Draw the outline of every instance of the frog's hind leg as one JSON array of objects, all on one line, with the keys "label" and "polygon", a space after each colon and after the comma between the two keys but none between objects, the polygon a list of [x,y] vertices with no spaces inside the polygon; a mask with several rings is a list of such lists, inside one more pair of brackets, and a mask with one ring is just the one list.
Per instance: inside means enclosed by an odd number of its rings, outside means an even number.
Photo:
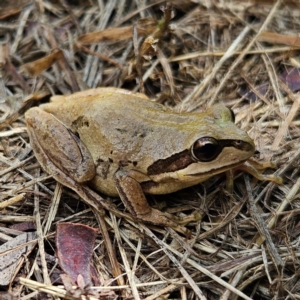
[{"label": "frog's hind leg", "polygon": [[29,110],[25,115],[30,141],[33,149],[38,160],[47,173],[54,175],[58,167],[58,169],[77,182],[83,182],[91,180],[95,175],[95,166],[90,152],[77,136],[73,133],[53,115],[48,113],[37,107],[36,107]]},{"label": "frog's hind leg", "polygon": [[[118,170],[115,176],[116,187],[121,198],[124,204],[131,214],[139,221],[156,225],[160,225],[170,227],[177,229],[182,227],[178,224],[183,224],[188,223],[183,220],[168,213],[160,211],[156,209],[151,207],[148,202],[142,189],[141,185],[137,179],[141,174],[133,170]],[[190,217],[188,221],[191,221]]]}]

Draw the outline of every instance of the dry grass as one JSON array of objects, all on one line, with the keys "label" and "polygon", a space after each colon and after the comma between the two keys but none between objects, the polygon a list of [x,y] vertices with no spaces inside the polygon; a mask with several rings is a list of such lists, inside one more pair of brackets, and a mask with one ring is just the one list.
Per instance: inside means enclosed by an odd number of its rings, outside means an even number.
[{"label": "dry grass", "polygon": [[[7,292],[21,299],[49,299],[51,294],[56,299],[76,299],[66,291],[59,280],[59,268],[55,263],[54,234],[58,222],[84,223],[97,229],[102,221],[102,231],[98,236],[92,262],[97,271],[101,286],[93,287],[98,293],[88,299],[114,299],[116,294],[126,299],[237,299],[239,294],[240,299],[300,299],[299,268],[299,187],[300,128],[298,88],[291,86],[283,77],[284,72],[294,74],[292,80],[295,85],[299,81],[300,5],[295,1],[264,1],[259,4],[249,1],[199,1],[173,1],[174,19],[166,11],[161,29],[157,30],[157,22],[164,17],[160,7],[164,1],[121,1],[13,0],[0,2],[0,62],[1,66],[0,89],[2,119],[0,167],[1,183],[0,230],[2,244],[14,236],[29,222],[34,222],[38,232],[39,241],[27,260],[22,261],[10,285],[2,288],[2,297],[9,297]],[[149,198],[152,203],[166,201],[166,208],[170,213],[185,215],[196,209],[202,214],[201,222],[189,224],[190,236],[183,236],[170,229],[140,224],[118,217],[107,211],[105,217],[97,215],[70,190],[63,188],[41,169],[31,150],[24,121],[24,111],[38,100],[47,101],[50,94],[66,94],[100,86],[113,86],[144,92],[153,99],[179,110],[194,111],[221,102],[234,109],[238,126],[246,130],[255,141],[258,152],[255,157],[260,161],[276,161],[278,165],[276,172],[285,180],[282,185],[258,181],[243,174],[237,177],[232,195],[225,191],[225,178],[221,176],[195,187],[170,195]],[[123,210],[120,199],[113,199],[119,210]]]}]

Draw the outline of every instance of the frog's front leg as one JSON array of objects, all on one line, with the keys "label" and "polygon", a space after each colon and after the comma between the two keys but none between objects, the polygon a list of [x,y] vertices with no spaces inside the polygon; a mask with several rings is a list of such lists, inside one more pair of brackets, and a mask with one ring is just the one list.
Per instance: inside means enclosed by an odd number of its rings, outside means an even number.
[{"label": "frog's front leg", "polygon": [[38,108],[31,108],[25,115],[31,145],[34,151],[36,157],[45,171],[53,176],[53,178],[65,186],[71,189],[75,192],[90,206],[99,211],[103,207],[121,217],[130,218],[130,217],[118,211],[111,202],[105,200],[89,188],[84,182],[92,179],[95,175],[95,166],[91,154],[87,148],[74,133],[73,133],[52,115]]},{"label": "frog's front leg", "polygon": [[193,218],[189,217],[186,219],[181,219],[174,216],[168,213],[160,211],[150,206],[146,198],[141,186],[139,180],[146,176],[134,170],[118,170],[115,175],[115,179],[116,187],[121,198],[124,204],[131,214],[139,221],[156,225],[160,225],[174,228],[176,229],[179,225],[177,224],[184,224],[198,219],[196,215]]},{"label": "frog's front leg", "polygon": [[35,107],[26,112],[25,117],[31,144],[38,160],[46,172],[53,175],[57,172],[56,169],[57,167],[62,173],[71,178],[76,182],[82,183],[91,180],[95,175],[95,166],[91,154],[87,148],[74,133],[73,133],[56,118],[51,114],[37,107]]}]

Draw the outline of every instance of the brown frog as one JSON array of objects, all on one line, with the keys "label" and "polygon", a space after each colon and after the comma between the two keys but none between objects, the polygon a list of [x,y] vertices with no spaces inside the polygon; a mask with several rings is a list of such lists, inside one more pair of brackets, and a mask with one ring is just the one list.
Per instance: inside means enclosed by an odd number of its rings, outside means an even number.
[{"label": "brown frog", "polygon": [[102,193],[112,196],[120,196],[129,212],[138,220],[154,224],[169,226],[176,226],[169,215],[149,206],[144,194],[167,194],[200,183],[219,173],[238,168],[246,170],[258,178],[272,180],[280,184],[280,178],[273,176],[264,177],[247,161],[255,151],[254,143],[247,133],[235,126],[233,112],[221,104],[213,106],[204,112],[178,113],[162,105],[151,101],[144,94],[133,94],[123,89],[107,88],[100,88],[79,92],[71,95],[51,97],[52,102],[30,109],[25,115],[32,147],[43,168],[49,173],[59,172],[62,183],[71,179],[78,183],[87,182]]}]

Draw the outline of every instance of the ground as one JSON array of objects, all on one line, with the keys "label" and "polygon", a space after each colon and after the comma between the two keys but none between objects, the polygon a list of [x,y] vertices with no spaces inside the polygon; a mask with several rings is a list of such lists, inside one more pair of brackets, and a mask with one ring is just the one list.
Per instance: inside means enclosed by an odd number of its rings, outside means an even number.
[{"label": "ground", "polygon": [[[299,155],[299,89],[300,7],[297,1],[166,1],[122,1],[14,0],[0,2],[0,73],[1,145],[0,262],[3,267],[0,273],[0,299],[46,299],[53,295],[62,299],[77,299],[87,294],[92,299],[203,299],[294,299],[300,298],[299,273]],[[179,111],[202,111],[220,102],[233,109],[237,126],[247,131],[256,144],[255,159],[260,162],[275,162],[277,167],[264,172],[282,177],[282,184],[258,180],[242,171],[235,174],[233,191],[226,189],[226,176],[217,176],[199,185],[173,194],[147,197],[151,205],[178,216],[184,216],[196,212],[201,216],[199,221],[189,223],[185,234],[166,228],[134,222],[129,218],[120,199],[103,197],[106,204],[114,202],[113,210],[96,210],[93,201],[80,197],[70,189],[63,187],[42,170],[31,148],[24,119],[24,112],[30,107],[49,101],[50,95],[64,95],[97,87],[117,87],[144,93],[153,100]],[[90,231],[95,241],[84,240],[92,266],[87,273],[93,280],[88,287],[85,276],[76,279],[76,284],[68,277],[61,277],[64,259],[74,260],[83,253],[70,257],[62,252],[60,239],[69,241],[59,225],[70,221],[70,227],[87,225],[95,229]]]}]

